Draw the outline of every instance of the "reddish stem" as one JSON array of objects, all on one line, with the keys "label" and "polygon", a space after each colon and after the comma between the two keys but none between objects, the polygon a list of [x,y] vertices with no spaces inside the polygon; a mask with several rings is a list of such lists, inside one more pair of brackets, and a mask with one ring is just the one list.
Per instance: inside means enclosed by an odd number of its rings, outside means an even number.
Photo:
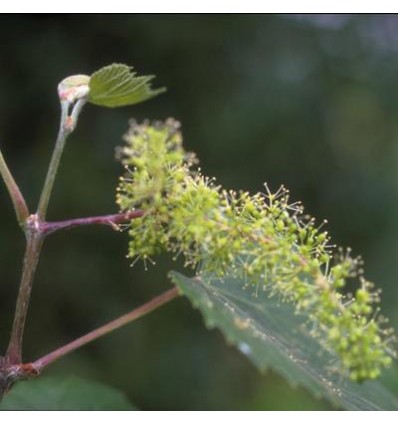
[{"label": "reddish stem", "polygon": [[43,239],[39,236],[41,235],[33,234],[27,238],[27,242],[24,260],[21,282],[17,299],[16,307],[9,345],[5,357],[8,364],[19,364],[22,360],[22,343],[29,302],[31,294],[33,279],[41,250]]},{"label": "reddish stem", "polygon": [[108,225],[112,227],[116,227],[119,224],[133,219],[138,218],[143,216],[145,212],[142,210],[137,210],[128,212],[117,214],[89,217],[80,218],[62,221],[52,222],[40,222],[40,230],[43,235],[47,235],[59,230],[88,225]]},{"label": "reddish stem", "polygon": [[30,364],[30,368],[36,372],[34,373],[40,373],[43,368],[69,353],[87,344],[92,341],[113,331],[147,314],[175,298],[179,295],[178,289],[174,287],[168,291],[156,297],[155,298],[130,312],[87,334],[46,355]]},{"label": "reddish stem", "polygon": [[29,211],[24,198],[8,167],[0,149],[0,175],[4,181],[10,196],[16,213],[17,219],[20,225],[24,226],[25,222],[29,215]]}]

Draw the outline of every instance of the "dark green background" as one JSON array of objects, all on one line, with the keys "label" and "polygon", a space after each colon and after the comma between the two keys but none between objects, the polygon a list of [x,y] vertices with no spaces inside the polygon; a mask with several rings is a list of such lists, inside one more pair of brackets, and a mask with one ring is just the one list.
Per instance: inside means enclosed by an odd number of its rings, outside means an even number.
[{"label": "dark green background", "polygon": [[[92,72],[106,64],[120,62],[133,65],[140,73],[155,73],[157,86],[168,86],[168,93],[145,104],[116,110],[87,106],[75,134],[69,140],[49,210],[51,220],[115,212],[114,191],[122,167],[113,158],[129,118],[158,120],[173,116],[182,122],[186,148],[198,153],[204,172],[229,188],[259,191],[266,180],[274,190],[282,183],[291,189],[293,200],[302,200],[307,212],[321,220],[327,218],[334,243],[350,247],[365,260],[366,276],[383,288],[383,311],[397,326],[398,202],[398,17],[381,15],[326,15],[162,16],[152,15],[110,16],[2,16],[0,22],[0,145],[32,208],[35,207],[58,126],[57,83],[68,75]],[[142,409],[322,409],[331,407],[300,390],[292,389],[272,372],[262,377],[236,349],[227,346],[219,332],[206,330],[199,314],[182,298],[141,320],[61,360],[45,373],[51,375],[72,373],[105,382],[121,389]],[[145,272],[141,263],[131,269],[125,257],[127,238],[107,228],[80,228],[52,236],[45,246],[36,278],[25,339],[25,361],[33,359],[128,310],[169,287],[165,272],[174,266],[168,258],[159,258],[157,267]],[[11,204],[2,184],[0,192],[0,349],[6,349],[23,253],[23,237],[14,220]],[[398,392],[397,373],[386,373],[392,387]]]}]

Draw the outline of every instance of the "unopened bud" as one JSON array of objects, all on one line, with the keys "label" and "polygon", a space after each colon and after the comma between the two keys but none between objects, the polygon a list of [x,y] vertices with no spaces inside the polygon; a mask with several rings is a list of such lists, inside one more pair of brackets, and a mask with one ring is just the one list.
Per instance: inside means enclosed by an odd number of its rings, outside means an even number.
[{"label": "unopened bud", "polygon": [[89,92],[89,87],[90,77],[85,75],[75,75],[65,78],[58,86],[58,94],[61,101],[66,101],[70,103],[74,103],[78,100],[85,98]]}]

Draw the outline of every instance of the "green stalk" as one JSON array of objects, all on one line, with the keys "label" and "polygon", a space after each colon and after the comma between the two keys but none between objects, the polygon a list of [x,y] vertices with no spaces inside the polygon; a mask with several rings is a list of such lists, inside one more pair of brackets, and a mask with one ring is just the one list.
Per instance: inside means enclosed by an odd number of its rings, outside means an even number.
[{"label": "green stalk", "polygon": [[69,120],[68,112],[70,105],[70,103],[66,101],[61,101],[61,119],[60,126],[55,146],[42,190],[39,202],[37,213],[39,219],[44,221],[46,214],[51,194],[53,189],[54,183],[67,137],[70,134],[74,127],[68,126],[68,118]]}]

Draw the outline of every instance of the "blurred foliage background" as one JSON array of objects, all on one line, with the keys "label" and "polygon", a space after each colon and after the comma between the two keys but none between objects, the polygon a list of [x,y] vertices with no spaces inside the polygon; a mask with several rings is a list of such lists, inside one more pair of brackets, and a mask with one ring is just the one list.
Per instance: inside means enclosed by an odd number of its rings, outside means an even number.
[{"label": "blurred foliage background", "polygon": [[[293,199],[303,201],[307,212],[320,220],[326,218],[335,244],[351,247],[365,259],[366,276],[383,289],[382,308],[393,324],[398,329],[398,223],[398,91],[398,15],[200,15],[147,15],[1,16],[0,31],[0,141],[2,149],[31,206],[35,208],[58,127],[57,83],[69,74],[90,73],[107,64],[119,62],[133,65],[140,74],[157,74],[155,86],[168,86],[168,93],[139,106],[112,110],[87,105],[75,134],[69,140],[50,207],[49,219],[56,220],[115,212],[114,191],[122,167],[114,160],[114,148],[120,144],[129,118],[158,120],[173,116],[182,122],[186,149],[197,152],[204,172],[228,188],[261,191],[266,180],[275,191],[283,183],[291,190]],[[271,371],[262,377],[238,351],[226,345],[220,332],[205,330],[200,314],[181,298],[141,320],[66,357],[44,372],[50,376],[73,374],[107,383],[123,390],[136,405],[143,409],[328,409],[332,407],[299,389],[292,388]],[[34,286],[25,339],[25,360],[31,360],[127,311],[169,287],[166,271],[179,266],[161,257],[147,272],[141,263],[131,269],[125,257],[127,238],[107,228],[81,228],[53,235],[45,245]],[[23,237],[16,224],[4,185],[0,189],[0,349],[4,352],[9,335],[23,252]],[[398,394],[398,374],[394,368],[383,377]]]}]

